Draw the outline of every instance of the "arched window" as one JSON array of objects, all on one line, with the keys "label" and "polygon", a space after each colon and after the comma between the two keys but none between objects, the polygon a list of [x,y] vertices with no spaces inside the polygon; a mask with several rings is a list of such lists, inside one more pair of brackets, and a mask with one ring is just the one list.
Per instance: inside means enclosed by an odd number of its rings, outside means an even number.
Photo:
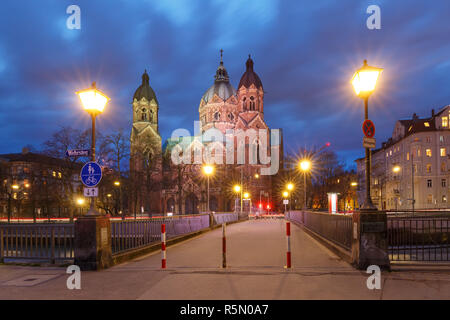
[{"label": "arched window", "polygon": [[147,111],[144,107],[141,111],[142,112],[141,115],[141,119],[142,121],[146,121],[147,119]]},{"label": "arched window", "polygon": [[247,106],[246,97],[244,97],[243,100],[243,110],[246,111],[247,110]]},{"label": "arched window", "polygon": [[219,121],[220,119],[220,112],[215,112],[214,115],[214,119],[215,121]]},{"label": "arched window", "polygon": [[152,122],[154,121],[153,116],[154,116],[153,111],[154,110],[150,110],[149,113],[150,114],[149,121]]},{"label": "arched window", "polygon": [[233,113],[229,113],[228,115],[228,119],[231,121],[235,120],[234,119],[234,117]]},{"label": "arched window", "polygon": [[252,95],[250,98],[250,110],[253,111],[255,110],[255,99]]}]

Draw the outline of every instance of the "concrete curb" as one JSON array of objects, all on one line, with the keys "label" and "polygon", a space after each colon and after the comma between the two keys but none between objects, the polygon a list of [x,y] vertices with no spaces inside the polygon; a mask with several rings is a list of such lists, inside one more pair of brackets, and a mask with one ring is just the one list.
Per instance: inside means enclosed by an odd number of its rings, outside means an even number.
[{"label": "concrete curb", "polygon": [[335,254],[343,260],[353,266],[352,263],[352,259],[351,252],[346,250],[345,249],[330,241],[322,237],[302,224],[299,223],[295,221],[290,220],[292,223],[301,228],[309,235],[316,240],[326,247]]}]

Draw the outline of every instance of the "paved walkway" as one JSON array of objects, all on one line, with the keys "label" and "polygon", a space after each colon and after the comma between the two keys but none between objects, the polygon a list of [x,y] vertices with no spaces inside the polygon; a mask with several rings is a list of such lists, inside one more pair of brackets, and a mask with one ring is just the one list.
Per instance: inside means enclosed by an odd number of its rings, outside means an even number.
[{"label": "paved walkway", "polygon": [[284,222],[280,220],[252,220],[227,226],[227,249],[228,269],[221,269],[221,260],[222,230],[218,229],[168,248],[167,255],[168,270],[160,270],[160,252],[154,253],[100,272],[82,272],[81,290],[68,290],[66,286],[67,275],[64,268],[4,266],[0,266],[0,299],[233,299],[416,299],[450,299],[450,271],[431,271],[427,272],[409,271],[382,273],[382,290],[369,290],[366,285],[368,274],[355,270],[296,226],[292,225],[292,235],[291,240],[293,269],[284,269],[286,245]]}]

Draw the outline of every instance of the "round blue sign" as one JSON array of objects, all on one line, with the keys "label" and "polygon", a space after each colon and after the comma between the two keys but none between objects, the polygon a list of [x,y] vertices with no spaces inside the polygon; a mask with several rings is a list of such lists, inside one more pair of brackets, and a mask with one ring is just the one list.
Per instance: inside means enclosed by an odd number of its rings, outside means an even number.
[{"label": "round blue sign", "polygon": [[100,181],[102,177],[102,171],[100,166],[95,162],[89,162],[85,164],[81,170],[80,176],[83,184],[87,187],[95,187]]}]

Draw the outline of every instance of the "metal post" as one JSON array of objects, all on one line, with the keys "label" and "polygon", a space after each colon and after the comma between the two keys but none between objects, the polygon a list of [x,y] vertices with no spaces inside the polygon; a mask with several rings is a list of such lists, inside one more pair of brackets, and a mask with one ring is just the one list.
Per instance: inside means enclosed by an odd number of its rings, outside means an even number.
[{"label": "metal post", "polygon": [[243,167],[241,167],[241,181],[240,198],[240,214],[242,218],[243,210],[243,186],[244,188],[243,183]]},{"label": "metal post", "polygon": [[222,226],[222,237],[223,235],[222,242],[222,257],[223,259],[222,264],[222,268],[226,268],[226,223],[223,223]]},{"label": "metal post", "polygon": [[3,229],[0,229],[0,263],[3,263],[4,261],[4,242]]},{"label": "metal post", "polygon": [[[94,112],[90,112],[91,116],[92,124],[91,129],[92,133],[91,138],[91,161],[94,162],[95,162],[95,142],[96,144],[95,137],[95,118],[96,116]],[[93,215],[97,215],[96,209],[95,206],[95,198],[93,197],[91,197],[90,206],[90,208],[87,214],[88,215],[92,216]]]},{"label": "metal post", "polygon": [[55,229],[52,225],[51,228],[51,260],[50,258],[51,264],[55,264],[55,235],[54,231]]},{"label": "metal post", "polygon": [[[414,171],[413,156],[413,152],[411,152],[411,175],[412,199],[412,213],[414,214],[415,207],[415,203],[414,186]],[[413,151],[413,150],[414,149],[410,150]]]},{"label": "metal post", "polygon": [[287,256],[286,254],[287,261],[286,268],[291,268],[291,253],[290,236],[290,222],[288,221],[286,221],[286,228],[287,246]]},{"label": "metal post", "polygon": [[210,212],[210,196],[209,181],[209,174],[207,177],[207,210],[209,214]]},{"label": "metal post", "polygon": [[307,206],[307,202],[306,195],[307,197],[306,188],[306,171],[304,171],[304,210],[306,210]]},{"label": "metal post", "polygon": [[[370,194],[371,176],[370,155],[370,150],[369,148],[365,148],[365,152],[366,180],[366,195],[364,203],[362,207],[364,209],[372,209],[370,210],[376,209],[373,204],[371,198]],[[365,114],[365,120],[368,120],[368,98],[367,96],[364,100]]]},{"label": "metal post", "polygon": [[162,269],[165,269],[166,267],[166,231],[165,224],[162,224],[161,227],[161,243],[162,261],[162,266],[161,264]]}]

